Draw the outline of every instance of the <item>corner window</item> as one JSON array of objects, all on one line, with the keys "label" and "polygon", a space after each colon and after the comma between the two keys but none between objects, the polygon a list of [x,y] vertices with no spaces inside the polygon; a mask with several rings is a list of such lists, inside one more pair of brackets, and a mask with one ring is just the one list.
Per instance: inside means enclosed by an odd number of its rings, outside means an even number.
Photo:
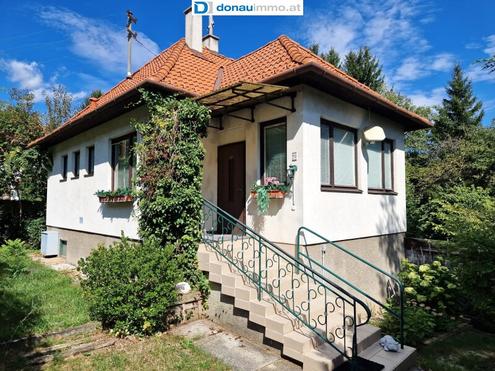
[{"label": "corner window", "polygon": [[61,176],[62,174],[62,179],[60,180],[64,181],[67,180],[68,164],[68,155],[64,155],[63,157],[62,155],[62,161],[61,168],[62,166],[62,171]]},{"label": "corner window", "polygon": [[95,148],[94,146],[91,146],[87,147],[87,176],[91,176],[94,175],[94,160]]},{"label": "corner window", "polygon": [[73,178],[77,178],[79,177],[80,167],[80,151],[76,151],[74,152],[73,153]]},{"label": "corner window", "polygon": [[393,182],[393,142],[390,140],[385,140],[381,142],[368,143],[367,147],[368,163],[368,187],[370,190],[392,192],[394,187]]},{"label": "corner window", "polygon": [[132,180],[134,176],[135,158],[133,148],[137,135],[133,134],[113,140],[112,141],[112,189],[114,190],[128,188],[132,188]]},{"label": "corner window", "polygon": [[282,183],[287,183],[287,127],[285,119],[280,119],[274,122],[261,123],[262,135],[262,169],[264,179],[271,177],[275,177]]},{"label": "corner window", "polygon": [[321,182],[322,186],[331,190],[331,188],[357,189],[357,154],[356,143],[357,137],[355,129],[342,126],[323,119],[321,121],[321,139],[320,143],[321,153]]}]

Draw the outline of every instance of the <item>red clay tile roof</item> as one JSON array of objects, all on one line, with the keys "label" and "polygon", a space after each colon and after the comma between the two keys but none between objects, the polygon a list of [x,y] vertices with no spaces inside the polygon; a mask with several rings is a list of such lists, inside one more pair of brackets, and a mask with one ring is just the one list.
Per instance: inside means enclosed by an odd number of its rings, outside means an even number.
[{"label": "red clay tile roof", "polygon": [[197,96],[206,94],[241,81],[258,82],[264,82],[276,76],[303,66],[314,65],[326,73],[378,101],[392,110],[426,126],[431,125],[429,121],[412,112],[399,107],[371,89],[311,52],[286,36],[283,35],[250,53],[235,60],[214,52],[206,48],[201,53],[191,49],[186,45],[185,40],[181,39],[152,59],[129,78],[124,79],[96,100],[92,100],[88,106],[79,112],[63,125],[53,132],[35,141],[30,145],[40,144],[48,137],[81,119],[85,116],[139,86],[146,81],[151,81],[155,83],[190,96]]}]

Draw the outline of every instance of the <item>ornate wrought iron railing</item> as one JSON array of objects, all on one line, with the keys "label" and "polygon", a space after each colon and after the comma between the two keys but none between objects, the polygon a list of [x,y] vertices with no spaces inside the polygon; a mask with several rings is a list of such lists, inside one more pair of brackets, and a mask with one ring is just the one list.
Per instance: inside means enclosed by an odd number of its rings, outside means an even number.
[{"label": "ornate wrought iron railing", "polygon": [[[300,264],[306,260],[306,264],[312,267],[316,266],[325,276],[329,275],[338,280],[340,284],[344,284],[379,306],[386,311],[399,320],[400,324],[400,338],[401,348],[404,348],[404,287],[400,280],[389,273],[369,262],[340,245],[324,237],[318,233],[304,226],[298,229],[296,241],[296,259]],[[358,287],[349,280],[344,278],[337,274],[329,267],[324,262],[320,262],[309,254],[308,250],[304,251],[301,247],[301,235],[305,232],[320,239],[323,243],[334,247],[368,267],[389,279],[394,287],[394,294],[398,297],[399,311],[392,310],[390,306],[371,295]]]},{"label": "ornate wrought iron railing", "polygon": [[330,345],[351,362],[357,359],[357,328],[366,324],[370,320],[371,311],[364,302],[302,262],[298,262],[294,257],[284,251],[226,212],[207,200],[204,201],[203,241],[239,272],[257,291],[257,299],[262,300],[266,295],[281,306],[285,312],[295,320],[296,327],[302,330],[309,329],[309,334],[315,338]]}]

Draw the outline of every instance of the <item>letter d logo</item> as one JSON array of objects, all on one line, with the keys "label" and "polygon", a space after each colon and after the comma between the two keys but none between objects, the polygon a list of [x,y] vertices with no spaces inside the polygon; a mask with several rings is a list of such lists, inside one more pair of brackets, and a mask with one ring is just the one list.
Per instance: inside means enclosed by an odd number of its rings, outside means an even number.
[{"label": "letter d logo", "polygon": [[194,4],[194,14],[204,14],[208,13],[208,3],[203,1],[195,1]]}]

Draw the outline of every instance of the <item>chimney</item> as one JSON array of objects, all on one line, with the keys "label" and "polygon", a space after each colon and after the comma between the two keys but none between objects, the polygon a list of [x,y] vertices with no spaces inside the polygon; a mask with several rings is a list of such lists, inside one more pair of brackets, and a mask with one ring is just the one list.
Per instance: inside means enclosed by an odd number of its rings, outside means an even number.
[{"label": "chimney", "polygon": [[184,11],[185,17],[185,37],[186,43],[190,48],[195,50],[202,53],[202,15],[193,15],[192,11],[192,7],[190,7]]},{"label": "chimney", "polygon": [[203,46],[206,47],[212,51],[217,52],[219,51],[219,38],[213,34],[214,23],[212,15],[209,16],[208,29],[208,33],[207,35],[203,37]]}]

